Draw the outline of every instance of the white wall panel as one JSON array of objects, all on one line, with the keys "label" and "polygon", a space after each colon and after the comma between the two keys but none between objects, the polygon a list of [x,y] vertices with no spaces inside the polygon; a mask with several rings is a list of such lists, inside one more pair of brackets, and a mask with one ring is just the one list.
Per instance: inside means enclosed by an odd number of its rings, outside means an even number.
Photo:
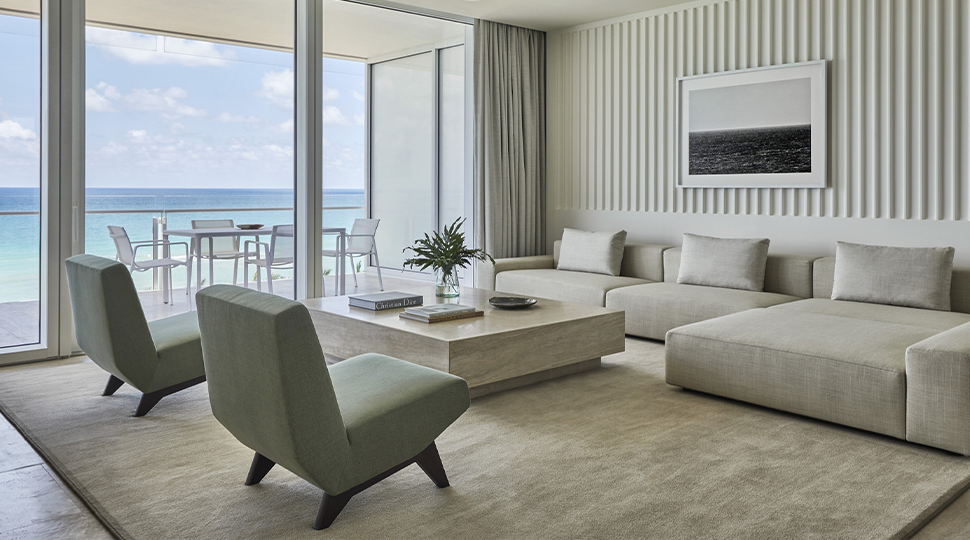
[{"label": "white wall panel", "polygon": [[[550,34],[549,56],[549,207],[560,210],[806,217],[831,217],[963,221],[970,220],[970,4],[965,0],[730,0],[583,26]],[[683,76],[813,60],[829,59],[829,176],[827,189],[677,188],[675,179],[676,79]]]}]

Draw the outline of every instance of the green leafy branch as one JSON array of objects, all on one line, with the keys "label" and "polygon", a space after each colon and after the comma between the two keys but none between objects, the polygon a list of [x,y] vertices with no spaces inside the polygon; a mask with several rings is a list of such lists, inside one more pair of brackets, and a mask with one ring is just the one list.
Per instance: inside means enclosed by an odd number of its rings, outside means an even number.
[{"label": "green leafy branch", "polygon": [[464,268],[470,265],[473,260],[495,262],[493,258],[481,248],[470,249],[465,246],[465,236],[461,229],[466,219],[458,218],[450,226],[446,226],[441,233],[435,231],[430,234],[425,233],[423,238],[417,239],[411,247],[405,248],[403,252],[411,251],[415,256],[404,261],[404,266],[411,268],[417,267],[423,271],[430,267],[434,270],[441,269],[448,273],[454,267]]}]

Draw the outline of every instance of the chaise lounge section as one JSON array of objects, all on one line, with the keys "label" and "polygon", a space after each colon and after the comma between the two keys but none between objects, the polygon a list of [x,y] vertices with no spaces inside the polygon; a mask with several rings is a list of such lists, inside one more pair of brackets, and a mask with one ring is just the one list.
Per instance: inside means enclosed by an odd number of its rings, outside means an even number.
[{"label": "chaise lounge section", "polygon": [[953,268],[950,291],[951,311],[925,309],[832,299],[836,259],[824,258],[814,261],[813,298],[738,313],[669,330],[666,340],[666,379],[669,384],[813,417],[970,456],[970,268]]}]

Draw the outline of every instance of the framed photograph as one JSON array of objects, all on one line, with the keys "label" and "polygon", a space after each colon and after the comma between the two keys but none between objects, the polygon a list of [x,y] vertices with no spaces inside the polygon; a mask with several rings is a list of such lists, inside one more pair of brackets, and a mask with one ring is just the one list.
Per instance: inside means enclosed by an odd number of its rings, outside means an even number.
[{"label": "framed photograph", "polygon": [[677,80],[678,118],[678,185],[685,188],[702,187],[744,187],[827,188],[826,162],[827,137],[826,114],[826,60],[681,78]]}]

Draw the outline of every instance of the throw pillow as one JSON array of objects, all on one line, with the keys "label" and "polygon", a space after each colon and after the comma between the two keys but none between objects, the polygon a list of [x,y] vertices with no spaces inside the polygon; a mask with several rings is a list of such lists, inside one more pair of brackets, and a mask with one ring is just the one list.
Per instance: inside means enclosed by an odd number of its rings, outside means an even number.
[{"label": "throw pillow", "polygon": [[677,283],[755,291],[763,291],[769,243],[769,239],[743,239],[711,237],[684,233],[681,260]]},{"label": "throw pillow", "polygon": [[612,232],[596,232],[584,231],[566,228],[564,229],[557,268],[563,270],[603,274],[617,277],[620,273],[627,231]]},{"label": "throw pillow", "polygon": [[953,265],[954,248],[911,248],[880,246],[838,242],[837,249],[832,299],[902,306],[945,311],[950,311],[950,293]]}]

